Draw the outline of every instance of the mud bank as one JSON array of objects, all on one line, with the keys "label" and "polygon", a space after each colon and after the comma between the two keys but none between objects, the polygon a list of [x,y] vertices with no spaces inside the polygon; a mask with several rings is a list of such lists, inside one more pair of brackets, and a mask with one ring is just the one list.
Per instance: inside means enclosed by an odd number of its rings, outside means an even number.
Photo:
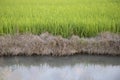
[{"label": "mud bank", "polygon": [[54,36],[46,32],[40,35],[25,34],[23,35],[12,35],[0,36],[0,56],[17,55],[34,55],[32,54],[39,55],[48,55],[61,56],[65,55],[82,54],[86,53],[89,54],[99,54],[116,55],[120,55],[120,34],[109,33],[109,32],[102,33],[95,37],[87,38],[80,38],[77,36],[73,36],[67,39],[60,36]]}]

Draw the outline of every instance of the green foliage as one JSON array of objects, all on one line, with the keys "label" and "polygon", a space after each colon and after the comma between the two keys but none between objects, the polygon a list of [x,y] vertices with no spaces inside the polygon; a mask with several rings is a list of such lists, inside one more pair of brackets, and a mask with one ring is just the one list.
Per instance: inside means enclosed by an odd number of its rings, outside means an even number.
[{"label": "green foliage", "polygon": [[78,35],[81,37],[88,37],[93,36],[100,32],[110,31],[111,32],[120,33],[120,1],[118,0],[0,0],[0,34],[7,34],[24,33],[28,33],[39,34],[47,31],[55,35],[62,35],[63,37],[67,37],[73,35]]}]

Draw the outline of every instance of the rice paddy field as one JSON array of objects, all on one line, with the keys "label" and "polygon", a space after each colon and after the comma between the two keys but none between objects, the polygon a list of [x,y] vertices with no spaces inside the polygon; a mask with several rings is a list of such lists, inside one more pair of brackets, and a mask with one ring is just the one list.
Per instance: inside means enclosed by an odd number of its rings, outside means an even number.
[{"label": "rice paddy field", "polygon": [[116,33],[120,33],[120,0],[0,0],[0,35],[9,34],[13,34],[20,33],[18,34],[28,33],[37,34],[37,35],[47,31],[48,32],[54,35],[61,35],[64,37],[68,37],[72,35],[77,35],[81,37],[87,37],[94,36],[99,33],[102,32],[108,31]]}]

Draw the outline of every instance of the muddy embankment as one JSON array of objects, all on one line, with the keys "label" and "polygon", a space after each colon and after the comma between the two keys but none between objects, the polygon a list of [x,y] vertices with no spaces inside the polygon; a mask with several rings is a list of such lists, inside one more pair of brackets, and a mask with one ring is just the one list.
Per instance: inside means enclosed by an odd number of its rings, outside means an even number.
[{"label": "muddy embankment", "polygon": [[23,35],[12,35],[0,36],[0,56],[17,55],[50,55],[60,56],[65,55],[82,54],[98,54],[115,55],[120,55],[120,34],[109,33],[109,32],[102,33],[95,37],[87,38],[79,38],[78,36],[74,36],[74,35],[69,38],[63,38],[60,36],[54,36],[46,32],[40,35],[25,34]]}]

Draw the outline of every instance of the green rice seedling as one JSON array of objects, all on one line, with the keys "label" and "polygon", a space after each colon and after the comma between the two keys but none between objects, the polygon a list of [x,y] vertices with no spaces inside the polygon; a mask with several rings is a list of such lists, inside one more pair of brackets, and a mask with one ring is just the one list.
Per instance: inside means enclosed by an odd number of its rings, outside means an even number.
[{"label": "green rice seedling", "polygon": [[81,37],[89,37],[94,36],[99,33],[103,32],[108,31],[116,33],[120,33],[120,1],[118,0],[74,0],[43,0],[1,0],[0,3],[0,35],[5,34],[14,34],[18,33],[21,34],[25,33],[40,34],[44,32],[48,32],[54,35],[61,35],[64,37],[68,37],[72,35],[77,35]]}]

